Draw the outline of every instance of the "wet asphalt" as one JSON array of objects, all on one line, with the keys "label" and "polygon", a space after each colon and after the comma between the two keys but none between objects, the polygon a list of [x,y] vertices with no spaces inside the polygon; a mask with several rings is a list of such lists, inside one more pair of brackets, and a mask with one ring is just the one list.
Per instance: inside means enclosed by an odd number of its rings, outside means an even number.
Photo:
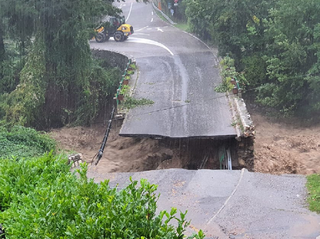
[{"label": "wet asphalt", "polygon": [[135,33],[124,42],[119,43],[112,40],[99,44],[92,41],[90,47],[102,49],[114,50],[135,58],[139,69],[139,76],[134,84],[134,90],[133,97],[138,98],[145,98],[154,101],[153,105],[137,107],[130,110],[126,117],[119,135],[126,136],[159,136],[175,138],[198,137],[233,137],[237,134],[232,126],[232,116],[227,98],[224,93],[218,93],[213,89],[221,83],[219,72],[219,62],[216,54],[202,42],[198,39],[162,21],[156,14],[151,5],[129,1],[121,5],[125,15],[129,16],[127,23],[133,25]]},{"label": "wet asphalt", "polygon": [[[213,87],[219,84],[218,66],[218,60],[215,54],[200,41],[160,20],[153,11],[151,5],[139,4],[132,0],[121,5],[126,17],[130,11],[130,16],[127,22],[133,25],[135,29],[135,34],[125,42],[119,43],[112,41],[100,44],[91,41],[91,47],[103,49],[114,50],[136,58],[139,68],[139,75],[134,94],[138,98],[143,97],[155,101],[153,105],[134,109],[129,112],[120,133],[125,136],[141,135],[145,136],[152,135],[173,137],[226,136],[234,137],[235,133],[231,125],[231,115],[225,95],[214,92]],[[97,183],[107,179],[111,181],[109,186],[123,188],[128,184],[130,175],[135,181],[145,177],[150,182],[158,185],[158,191],[161,195],[158,202],[159,210],[168,210],[173,206],[182,211],[188,210],[187,218],[192,220],[187,232],[188,235],[202,228],[208,238],[234,238],[275,239],[281,238],[314,239],[320,235],[320,216],[307,210],[306,198],[307,194],[305,186],[306,177],[297,175],[284,175],[278,176],[245,171],[197,170],[174,169],[129,173],[98,174],[93,166],[88,173],[88,177],[94,178]]]},{"label": "wet asphalt", "polygon": [[306,180],[304,176],[294,175],[284,175],[280,176],[248,172],[244,169],[240,171],[208,170],[196,170],[174,169],[139,172],[100,174],[95,172],[94,167],[88,171],[88,176],[98,182],[108,179],[111,187],[123,188],[129,184],[129,179],[131,175],[133,180],[147,179],[150,183],[157,184],[160,195],[158,203],[159,210],[169,210],[172,206],[182,211],[188,210],[187,219],[192,221],[187,231],[189,235],[202,228],[208,238],[237,238],[270,239],[286,238],[313,239],[320,235],[320,216],[309,211],[305,200],[307,193],[305,187]]}]

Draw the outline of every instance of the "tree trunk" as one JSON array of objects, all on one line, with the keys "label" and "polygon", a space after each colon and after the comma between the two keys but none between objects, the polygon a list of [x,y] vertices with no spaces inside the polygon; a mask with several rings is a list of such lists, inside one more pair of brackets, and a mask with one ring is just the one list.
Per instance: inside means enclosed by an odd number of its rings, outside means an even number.
[{"label": "tree trunk", "polygon": [[0,64],[5,58],[5,51],[3,38],[4,36],[4,32],[0,23]]}]

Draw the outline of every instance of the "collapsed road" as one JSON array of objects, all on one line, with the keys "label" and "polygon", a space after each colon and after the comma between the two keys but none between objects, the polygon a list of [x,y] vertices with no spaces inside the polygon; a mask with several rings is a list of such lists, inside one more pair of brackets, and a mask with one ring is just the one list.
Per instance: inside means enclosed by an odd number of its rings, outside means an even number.
[{"label": "collapsed road", "polygon": [[[214,92],[214,86],[218,85],[220,81],[217,56],[200,41],[190,35],[179,30],[165,23],[158,18],[150,5],[138,4],[133,0],[121,4],[123,11],[127,17],[127,21],[134,26],[135,32],[133,36],[121,44],[111,41],[100,44],[91,41],[91,48],[113,50],[132,56],[136,59],[139,69],[139,76],[134,89],[134,96],[138,98],[145,98],[155,101],[153,105],[131,109],[127,114],[120,132],[121,136],[187,138],[235,138],[237,134],[232,124],[232,116],[229,103],[224,95]],[[188,234],[203,228],[208,238],[315,238],[320,235],[320,216],[308,210],[305,200],[307,193],[305,187],[305,177],[297,175],[293,176],[286,175],[280,176],[252,173],[247,171],[197,170],[171,169],[131,173],[104,173],[92,166],[88,172],[88,177],[94,178],[97,183],[108,178],[112,187],[117,185],[121,188],[128,184],[129,175],[135,180],[146,178],[152,183],[159,185],[158,191],[161,195],[158,204],[160,210],[175,207],[183,211],[188,209],[188,218],[192,219]]]},{"label": "collapsed road", "polygon": [[[114,50],[135,57],[139,70],[139,77],[135,85],[134,98],[146,98],[155,102],[151,105],[132,109],[127,113],[120,132],[120,136],[157,136],[175,138],[199,137],[203,138],[236,137],[236,132],[232,124],[232,114],[225,94],[214,91],[215,86],[219,85],[221,81],[219,74],[219,64],[217,56],[206,45],[196,38],[173,27],[160,20],[155,14],[151,5],[127,3],[130,11],[130,17],[127,21],[134,26],[135,34],[120,44],[111,40],[102,44],[92,42],[90,47],[99,49]],[[122,11],[126,12],[124,6]]]},{"label": "collapsed road", "polygon": [[182,211],[188,210],[187,218],[192,220],[188,231],[189,235],[202,228],[208,238],[217,238],[221,239],[230,238],[275,239],[294,239],[314,239],[320,235],[320,217],[316,213],[312,213],[306,208],[305,199],[306,195],[305,184],[305,177],[297,175],[289,175],[279,176],[249,172],[245,169],[232,171],[216,170],[199,170],[169,169],[162,170],[139,172],[100,174],[93,171],[88,171],[88,177],[94,178],[96,183],[106,179],[110,180],[110,186],[122,188],[129,184],[130,175],[134,181],[145,177],[151,183],[159,185],[157,192],[161,193],[158,203],[158,210],[170,210],[171,207],[175,207]]}]

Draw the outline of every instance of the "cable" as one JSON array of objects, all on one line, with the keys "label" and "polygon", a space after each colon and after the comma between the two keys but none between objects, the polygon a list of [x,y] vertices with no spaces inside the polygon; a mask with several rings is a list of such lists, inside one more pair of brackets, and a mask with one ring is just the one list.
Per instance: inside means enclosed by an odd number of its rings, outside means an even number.
[{"label": "cable", "polygon": [[114,105],[113,107],[110,118],[105,134],[104,138],[101,145],[100,149],[96,155],[96,160],[95,165],[97,165],[102,157],[104,149],[106,145],[111,128],[113,117],[114,119],[115,107]]},{"label": "cable", "polygon": [[[153,113],[158,112],[169,110],[177,108],[179,108],[190,105],[203,105],[202,101],[201,103],[189,103],[181,105],[176,106],[172,106],[160,109],[150,111],[138,114],[137,114],[129,115],[133,117],[135,116],[139,116]],[[208,101],[213,100],[215,100],[221,98],[225,98],[226,96],[227,95],[224,95],[220,96],[207,99]],[[244,90],[246,91],[250,91],[258,89],[260,87],[256,87],[254,88]]]},{"label": "cable", "polygon": [[[155,110],[146,112],[140,114],[130,115],[133,116],[138,116],[152,113],[164,111],[172,109],[179,108],[190,105],[203,105],[203,103],[189,103],[185,104],[176,106],[173,106],[165,108]],[[206,99],[209,100],[213,100],[221,98],[225,98],[226,96],[224,95],[222,96],[217,97]]]},{"label": "cable", "polygon": [[96,157],[98,153],[96,153],[91,160],[90,165],[92,165],[94,161],[94,160]]}]

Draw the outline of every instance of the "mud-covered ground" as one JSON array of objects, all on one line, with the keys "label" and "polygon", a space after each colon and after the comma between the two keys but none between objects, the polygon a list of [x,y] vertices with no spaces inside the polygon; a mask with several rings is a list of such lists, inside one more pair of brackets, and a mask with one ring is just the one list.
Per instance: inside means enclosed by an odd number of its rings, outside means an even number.
[{"label": "mud-covered ground", "polygon": [[252,116],[256,129],[254,171],[258,172],[279,174],[288,173],[305,174],[320,173],[320,125],[307,126],[302,126],[305,122],[283,122],[285,121],[279,122],[275,119],[270,119],[258,113],[253,113]]},{"label": "mud-covered ground", "polygon": [[[128,172],[170,168],[185,168],[194,169],[199,168],[201,161],[206,160],[206,168],[217,168],[218,166],[213,154],[207,150],[209,146],[215,144],[215,142],[207,142],[199,140],[194,142],[131,138],[120,137],[118,134],[122,122],[119,120],[114,123],[102,158],[95,170],[101,173],[106,172]],[[270,119],[258,113],[251,113],[256,129],[254,171],[258,172],[278,174],[286,173],[303,174],[320,173],[320,126],[303,127],[297,123],[291,123],[279,122],[275,119]],[[67,127],[52,130],[51,134],[59,143],[59,148],[66,151],[82,153],[86,162],[90,162],[94,158],[100,147],[105,131],[105,124],[101,123],[90,127]],[[201,153],[206,151],[206,155]]]},{"label": "mud-covered ground", "polygon": [[[203,160],[207,168],[214,168],[218,166],[214,157],[214,152],[207,149],[211,146],[222,144],[220,142],[204,140],[160,140],[145,138],[136,138],[120,137],[118,134],[122,123],[120,120],[114,122],[113,126],[106,145],[103,156],[95,170],[101,173],[120,172],[131,172],[172,168],[181,168],[196,169],[200,167]],[[51,131],[51,136],[58,141],[60,150],[66,151],[70,154],[75,153],[81,153],[88,163],[92,162],[101,146],[102,141],[105,133],[105,129],[106,125],[101,123],[91,127],[66,127],[59,129],[55,129]]]},{"label": "mud-covered ground", "polygon": [[[153,165],[157,158],[173,157],[173,153],[170,149],[159,146],[157,140],[147,139],[128,138],[117,136],[122,122],[120,121],[114,123],[108,139],[106,147],[105,147],[103,156],[99,163],[99,169],[104,172],[120,172],[141,171],[153,169]],[[97,124],[92,127],[67,127],[52,130],[51,134],[59,143],[59,148],[71,152],[82,153],[85,161],[90,162],[94,159],[101,145],[104,135],[106,126],[103,124]]]}]

